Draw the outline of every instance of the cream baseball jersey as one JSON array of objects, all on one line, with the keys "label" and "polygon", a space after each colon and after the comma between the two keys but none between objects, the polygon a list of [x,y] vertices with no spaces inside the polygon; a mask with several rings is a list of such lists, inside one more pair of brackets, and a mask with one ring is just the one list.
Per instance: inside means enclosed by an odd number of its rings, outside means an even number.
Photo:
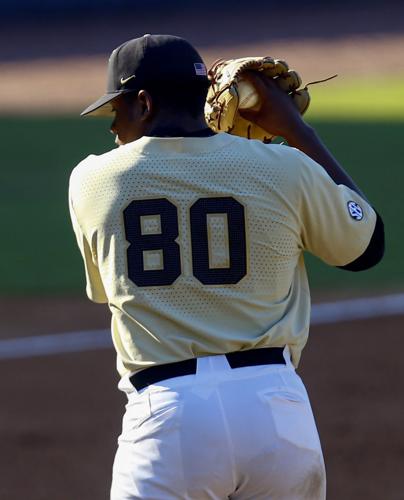
[{"label": "cream baseball jersey", "polygon": [[201,356],[269,346],[289,346],[293,362],[296,367],[308,335],[310,315],[310,298],[303,254],[307,250],[333,266],[344,266],[362,255],[369,243],[376,223],[376,214],[367,202],[346,186],[335,184],[322,167],[298,150],[281,145],[269,145],[225,134],[208,137],[164,138],[145,137],[99,156],[91,155],[79,164],[71,174],[69,196],[72,222],[85,265],[88,297],[96,302],[108,303],[112,314],[112,337],[117,352],[118,370],[122,376],[146,367]]}]

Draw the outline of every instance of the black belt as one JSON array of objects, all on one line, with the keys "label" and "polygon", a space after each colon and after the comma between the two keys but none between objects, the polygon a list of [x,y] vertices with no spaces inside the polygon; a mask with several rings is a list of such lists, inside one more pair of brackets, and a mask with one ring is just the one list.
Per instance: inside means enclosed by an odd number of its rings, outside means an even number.
[{"label": "black belt", "polygon": [[[132,375],[130,378],[131,383],[138,391],[150,385],[161,381],[167,379],[185,375],[196,374],[197,361],[195,357],[187,360],[166,364],[154,366],[144,369]],[[231,368],[273,364],[286,364],[283,354],[284,347],[270,347],[266,348],[254,349],[243,351],[239,351],[225,354]]]}]

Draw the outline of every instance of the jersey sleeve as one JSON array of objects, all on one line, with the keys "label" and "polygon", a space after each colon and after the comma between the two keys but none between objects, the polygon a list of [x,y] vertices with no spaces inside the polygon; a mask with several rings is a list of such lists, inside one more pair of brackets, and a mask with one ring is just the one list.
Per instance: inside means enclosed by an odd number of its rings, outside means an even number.
[{"label": "jersey sleeve", "polygon": [[345,266],[354,261],[365,252],[372,238],[375,228],[377,216],[373,208],[356,192],[344,185],[338,185],[333,181],[324,168],[303,153],[298,151],[301,159],[300,180],[300,190],[301,237],[303,249],[308,251],[318,257],[326,263],[333,266]]},{"label": "jersey sleeve", "polygon": [[108,303],[108,301],[97,263],[92,251],[91,246],[88,241],[81,228],[74,210],[73,202],[71,196],[70,189],[69,191],[69,205],[70,215],[74,232],[76,237],[77,243],[84,261],[86,280],[86,293],[90,300],[97,303]]}]

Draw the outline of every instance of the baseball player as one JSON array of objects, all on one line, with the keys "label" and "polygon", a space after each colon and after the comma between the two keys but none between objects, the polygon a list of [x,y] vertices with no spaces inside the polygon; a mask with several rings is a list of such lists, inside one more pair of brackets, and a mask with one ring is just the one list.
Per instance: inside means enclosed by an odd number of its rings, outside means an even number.
[{"label": "baseball player", "polygon": [[89,155],[71,174],[69,196],[72,223],[85,264],[88,298],[99,303],[108,303],[112,316],[112,334],[120,377],[119,388],[126,392],[128,400],[113,469],[111,496],[112,500],[135,499],[251,499],[316,500],[325,498],[325,471],[320,443],[306,390],[295,370],[309,333],[310,297],[302,252],[309,251],[330,265],[356,272],[371,267],[382,258],[384,243],[382,220],[293,106],[290,99],[271,82],[251,74],[263,102],[259,111],[244,112],[265,130],[284,137],[292,147],[266,144],[222,133],[216,135],[207,126],[203,114],[208,82],[205,65],[196,50],[184,39],[166,35],[146,35],[115,48],[108,62],[108,92],[81,114],[112,116],[112,131],[119,147],[99,156]]}]

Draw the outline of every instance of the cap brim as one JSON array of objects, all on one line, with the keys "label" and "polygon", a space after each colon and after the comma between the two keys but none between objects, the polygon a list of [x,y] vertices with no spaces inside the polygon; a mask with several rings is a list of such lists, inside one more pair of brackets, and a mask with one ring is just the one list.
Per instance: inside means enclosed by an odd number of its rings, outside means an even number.
[{"label": "cap brim", "polygon": [[114,113],[111,101],[122,94],[130,92],[130,90],[119,90],[121,91],[111,92],[107,93],[89,106],[81,112],[80,116],[89,116],[87,115],[106,117],[113,117]]}]

